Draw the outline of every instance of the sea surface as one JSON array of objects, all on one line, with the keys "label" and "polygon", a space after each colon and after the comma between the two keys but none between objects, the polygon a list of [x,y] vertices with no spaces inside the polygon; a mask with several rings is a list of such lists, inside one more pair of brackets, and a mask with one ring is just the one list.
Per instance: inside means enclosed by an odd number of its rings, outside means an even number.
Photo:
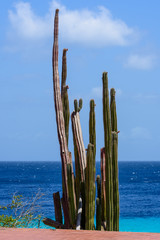
[{"label": "sea surface", "polygon": [[[120,231],[149,232],[160,232],[160,162],[119,162],[119,180],[120,202]],[[41,199],[41,207],[39,211],[44,217],[48,217],[54,219],[53,193],[58,191],[62,194],[61,162],[0,162],[0,205],[5,205],[10,203],[14,193],[21,195],[25,198],[29,198],[34,195],[39,191],[45,195]],[[96,175],[100,173],[100,162],[96,162]],[[41,227],[46,227],[42,224],[41,222]]]}]

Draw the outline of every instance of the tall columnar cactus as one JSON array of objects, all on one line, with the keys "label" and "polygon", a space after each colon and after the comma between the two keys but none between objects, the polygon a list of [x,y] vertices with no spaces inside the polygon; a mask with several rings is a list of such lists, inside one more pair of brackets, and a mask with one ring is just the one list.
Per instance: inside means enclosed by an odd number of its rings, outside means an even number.
[{"label": "tall columnar cactus", "polygon": [[111,88],[110,93],[110,103],[111,119],[111,123],[112,131],[118,132],[117,131],[117,120],[116,105],[115,96],[116,92],[114,88]]},{"label": "tall columnar cactus", "polygon": [[112,88],[110,92],[111,99],[110,102],[111,117],[112,133],[112,155],[113,169],[112,167],[113,175],[113,204],[114,208],[113,223],[113,230],[115,231],[119,231],[119,198],[118,173],[118,140],[117,123],[116,104],[115,98],[115,94],[116,92],[114,88]]},{"label": "tall columnar cactus", "polygon": [[93,99],[91,100],[90,101],[90,107],[89,122],[89,143],[93,144],[94,162],[95,165],[96,149],[96,133],[95,118],[95,103]]},{"label": "tall columnar cactus", "polygon": [[[71,116],[72,126],[74,142],[75,148],[77,149],[76,151],[78,154],[78,158],[81,174],[81,182],[84,182],[85,178],[86,159],[86,155],[85,150],[83,139],[81,126],[80,121],[79,112],[82,107],[82,101],[81,99],[81,103],[78,107],[78,103],[77,100],[74,100],[74,103],[75,111],[72,112]],[[79,197],[78,198],[79,200]]]},{"label": "tall columnar cactus", "polygon": [[101,210],[102,212],[101,203],[101,180],[99,175],[98,175],[96,180],[97,182],[97,191],[96,206],[96,230],[101,230]]},{"label": "tall columnar cactus", "polygon": [[70,115],[69,104],[68,93],[67,91],[69,87],[68,86],[67,84],[66,86],[67,70],[67,63],[66,52],[69,50],[67,49],[63,49],[62,64],[62,70],[61,87],[61,96],[63,107],[63,113],[65,125],[65,132],[67,143],[68,146],[69,130],[69,123]]},{"label": "tall columnar cactus", "polygon": [[70,160],[65,133],[65,127],[63,113],[63,109],[61,97],[60,86],[59,80],[58,65],[58,19],[59,11],[60,10],[56,9],[54,23],[54,38],[53,51],[52,58],[53,74],[53,78],[54,98],[55,108],[57,125],[57,129],[60,147],[61,158],[62,164],[62,172],[63,192],[63,196],[65,209],[66,213],[65,222],[67,228],[71,227],[70,226],[69,211],[69,204],[68,200],[69,198],[67,182],[67,165],[70,161]]},{"label": "tall columnar cactus", "polygon": [[82,106],[82,99],[79,99],[79,105],[77,100],[74,100],[74,107],[75,109],[71,115],[72,128],[73,134],[74,149],[75,157],[75,165],[76,175],[75,179],[76,193],[76,203],[78,207],[79,196],[80,197],[81,195],[83,208],[81,219],[81,228],[84,229],[85,227],[85,205],[84,207],[85,200],[85,195],[84,186],[85,178],[86,158],[86,154],[84,145],[83,140],[82,131],[80,122],[79,111],[81,110]]},{"label": "tall columnar cactus", "polygon": [[74,187],[74,179],[72,177],[72,168],[71,164],[67,164],[67,169],[68,179],[68,183],[69,197],[70,217],[70,223],[72,227],[72,228],[76,228],[76,207],[75,202]]},{"label": "tall columnar cactus", "polygon": [[101,200],[102,212],[101,216],[102,224],[105,230],[106,228],[106,185],[105,187],[106,183],[106,177],[105,170],[106,172],[105,161],[105,148],[101,148]]},{"label": "tall columnar cactus", "polygon": [[103,117],[104,129],[105,149],[105,157],[106,161],[105,165],[106,169],[106,215],[107,225],[106,227],[108,231],[112,231],[113,227],[113,190],[112,185],[113,187],[112,180],[112,143],[111,126],[110,109],[109,104],[109,100],[108,81],[108,73],[104,71],[102,79],[103,81]]},{"label": "tall columnar cactus", "polygon": [[[94,100],[90,100],[89,129],[89,142],[86,157],[86,151],[84,146],[80,121],[79,113],[82,107],[82,99],[74,101],[74,110],[71,116],[73,135],[75,159],[76,178],[74,179],[72,160],[71,154],[68,150],[68,142],[69,120],[70,116],[68,94],[67,92],[68,86],[66,85],[67,69],[66,55],[67,49],[63,49],[62,66],[62,75],[61,92],[60,89],[58,67],[58,16],[59,10],[57,9],[55,13],[54,26],[54,39],[52,60],[53,70],[53,76],[54,98],[56,116],[58,137],[59,141],[62,165],[62,175],[63,195],[60,202],[59,192],[54,194],[55,210],[56,221],[47,218],[43,219],[45,224],[59,228],[70,228],[94,230],[95,198],[95,167],[96,145],[95,114],[95,105]],[[99,175],[97,178],[96,221],[96,229],[101,230],[102,225],[105,230],[119,230],[119,204],[118,181],[118,171],[117,152],[118,140],[116,108],[115,99],[115,90],[111,88],[111,97],[110,108],[109,105],[108,80],[107,72],[104,72],[102,77],[103,81],[103,115],[105,148],[101,149],[101,180]],[[61,204],[63,208],[64,224],[62,222],[62,217]],[[76,197],[75,194],[75,187],[76,189]]]},{"label": "tall columnar cactus", "polygon": [[95,176],[94,167],[95,169],[94,160],[93,144],[88,144],[87,155],[87,162],[85,180],[85,229],[88,230],[93,230],[94,228],[94,222],[95,204]]}]

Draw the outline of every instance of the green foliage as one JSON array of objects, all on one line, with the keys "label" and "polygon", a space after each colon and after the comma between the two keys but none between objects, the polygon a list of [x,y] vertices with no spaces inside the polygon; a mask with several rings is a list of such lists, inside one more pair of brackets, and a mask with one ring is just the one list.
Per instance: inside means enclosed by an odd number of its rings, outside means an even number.
[{"label": "green foliage", "polygon": [[0,227],[6,227],[13,228],[18,227],[22,228],[31,227],[38,225],[39,228],[41,217],[41,216],[42,215],[38,214],[40,207],[40,206],[37,202],[42,196],[42,194],[38,192],[33,198],[29,200],[25,200],[22,195],[16,195],[14,194],[12,198],[11,203],[5,206],[0,206],[1,213],[3,210],[5,213],[0,215]]}]

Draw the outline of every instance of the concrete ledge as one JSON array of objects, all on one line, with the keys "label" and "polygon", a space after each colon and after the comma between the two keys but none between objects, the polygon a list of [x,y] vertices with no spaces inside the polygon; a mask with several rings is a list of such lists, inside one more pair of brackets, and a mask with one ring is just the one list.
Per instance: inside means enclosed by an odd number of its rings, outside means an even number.
[{"label": "concrete ledge", "polygon": [[52,240],[102,240],[110,240],[108,239],[117,240],[143,240],[159,240],[160,238],[160,233],[141,233],[121,232],[111,232],[91,231],[86,231],[80,230],[82,231],[68,230],[61,230],[41,229],[12,229],[0,228],[0,240]]}]

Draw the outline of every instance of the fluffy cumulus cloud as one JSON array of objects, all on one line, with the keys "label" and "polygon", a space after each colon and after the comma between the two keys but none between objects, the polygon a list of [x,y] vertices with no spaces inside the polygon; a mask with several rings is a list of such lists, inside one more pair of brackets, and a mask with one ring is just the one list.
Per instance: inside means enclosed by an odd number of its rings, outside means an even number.
[{"label": "fluffy cumulus cloud", "polygon": [[49,23],[50,21],[50,15],[48,14],[44,17],[37,16],[33,11],[29,3],[25,2],[20,2],[16,4],[15,5],[15,9],[13,10],[9,10],[8,13],[9,18],[11,25],[12,30],[13,30],[12,34],[17,34],[19,37],[29,39],[35,39],[47,37],[50,35],[50,27],[51,23]]},{"label": "fluffy cumulus cloud", "polygon": [[144,70],[149,70],[153,68],[154,66],[155,60],[155,56],[151,55],[144,55],[132,54],[134,55],[130,55],[127,59],[124,65],[125,65],[125,67],[137,69]]},{"label": "fluffy cumulus cloud", "polygon": [[146,128],[140,127],[134,127],[136,128],[132,128],[131,131],[131,138],[134,139],[150,139],[151,137],[150,133]]},{"label": "fluffy cumulus cloud", "polygon": [[127,25],[123,20],[114,18],[111,13],[107,8],[102,7],[98,7],[96,12],[88,10],[69,10],[63,5],[55,1],[53,1],[48,12],[45,16],[39,16],[35,14],[30,4],[26,2],[20,2],[15,4],[15,8],[9,11],[9,18],[11,25],[12,34],[17,34],[19,37],[27,39],[38,39],[47,38],[51,36],[53,32],[53,14],[56,8],[60,8],[60,36],[66,41],[74,43],[86,44],[90,45],[99,46],[119,45],[120,46],[128,45],[136,39],[137,35],[135,30]]}]

